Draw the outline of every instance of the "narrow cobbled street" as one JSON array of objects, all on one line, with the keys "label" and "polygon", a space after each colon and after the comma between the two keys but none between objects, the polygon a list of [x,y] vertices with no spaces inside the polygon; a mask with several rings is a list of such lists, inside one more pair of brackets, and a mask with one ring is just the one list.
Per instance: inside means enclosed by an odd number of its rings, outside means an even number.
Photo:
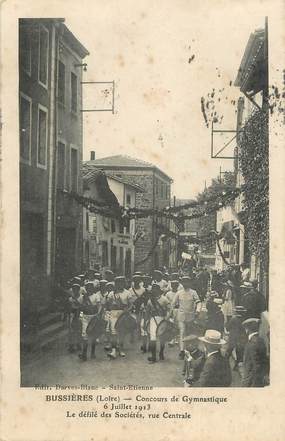
[{"label": "narrow cobbled street", "polygon": [[[165,354],[165,361],[149,364],[147,360],[148,354],[142,354],[140,351],[140,345],[137,341],[132,344],[127,344],[125,348],[126,357],[110,361],[107,356],[102,344],[99,344],[96,354],[96,359],[83,362],[79,359],[78,354],[69,354],[67,350],[67,346],[66,342],[62,341],[57,346],[46,352],[40,355],[38,354],[23,362],[22,373],[22,383],[27,387],[35,387],[36,384],[52,386],[57,385],[85,385],[101,387],[108,387],[112,385],[134,385],[160,387],[183,387],[183,377],[182,372],[183,366],[183,362],[178,359],[178,346],[172,347],[167,347]],[[240,377],[237,372],[233,372],[232,386],[240,386]]]}]

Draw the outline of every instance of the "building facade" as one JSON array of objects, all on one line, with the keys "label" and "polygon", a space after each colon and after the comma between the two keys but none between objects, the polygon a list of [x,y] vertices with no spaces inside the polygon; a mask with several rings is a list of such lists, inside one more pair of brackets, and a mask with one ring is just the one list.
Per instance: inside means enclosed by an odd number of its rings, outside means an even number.
[{"label": "building facade", "polygon": [[[135,238],[136,224],[135,218],[125,222],[119,216],[109,217],[97,213],[93,213],[84,207],[83,212],[83,246],[84,264],[85,268],[94,268],[98,263],[102,269],[112,269],[114,273],[130,277],[134,270],[135,248],[136,236]],[[118,203],[113,206],[136,207],[136,194],[144,192],[144,189],[135,184],[131,184],[123,179],[115,176],[111,176],[100,171],[84,169],[83,173],[84,191],[84,196],[103,202],[106,201],[106,196],[112,194]]]},{"label": "building facade", "polygon": [[81,103],[82,59],[89,53],[67,28],[63,19],[19,19],[19,119],[20,141],[20,193],[21,257],[21,296],[22,312],[31,312],[36,314],[38,310],[48,306],[51,291],[56,280],[80,268],[82,248],[82,211],[62,191],[80,191],[82,185],[79,171],[82,158],[82,122]]},{"label": "building facade", "polygon": [[[237,188],[241,188],[244,184],[251,185],[251,193],[259,203],[263,203],[264,209],[262,215],[266,219],[268,206],[262,200],[268,200],[268,188],[266,191],[266,182],[268,175],[269,144],[268,137],[268,52],[267,21],[264,28],[256,30],[250,36],[238,72],[234,85],[239,88],[243,95],[239,98],[237,108],[237,143],[234,162],[234,169]],[[250,277],[258,280],[261,292],[268,298],[269,287],[268,282],[269,248],[269,244],[264,249],[262,260],[253,252],[254,246],[252,235],[252,231],[259,229],[261,235],[268,236],[266,229],[266,221],[261,222],[257,217],[256,221],[247,220],[249,213],[254,207],[244,208],[244,195],[241,193],[232,204],[223,208],[217,212],[217,230],[224,237],[220,243],[224,256],[232,264],[244,264],[250,268]],[[247,183],[243,173],[242,164],[242,157],[249,153],[252,157],[246,161],[257,165],[247,176]],[[216,266],[220,269],[224,269],[225,263],[217,251]],[[264,189],[264,194],[260,194],[261,183]],[[259,184],[256,177],[260,177]]]},{"label": "building facade", "polygon": [[[171,196],[171,187],[172,179],[153,164],[126,156],[120,155],[105,158],[95,159],[85,162],[86,166],[95,170],[103,170],[110,177],[122,179],[132,185],[137,185],[145,191],[136,193],[135,207],[145,209],[161,209],[170,206]],[[170,254],[171,240],[161,233],[163,227],[169,228],[169,221],[162,217],[153,215],[148,217],[136,220],[135,229],[134,269],[146,272],[150,272],[156,267],[169,266],[169,258]]]}]

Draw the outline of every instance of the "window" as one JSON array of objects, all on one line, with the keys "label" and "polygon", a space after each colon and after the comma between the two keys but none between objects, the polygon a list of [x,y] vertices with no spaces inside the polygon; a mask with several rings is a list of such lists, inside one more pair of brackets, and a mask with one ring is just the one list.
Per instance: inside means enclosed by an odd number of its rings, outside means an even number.
[{"label": "window", "polygon": [[131,196],[132,195],[128,194],[126,196],[126,204],[129,205],[131,204]]},{"label": "window", "polygon": [[96,216],[93,216],[92,221],[92,230],[93,234],[97,234],[97,221]]},{"label": "window", "polygon": [[159,180],[157,179],[155,179],[155,193],[157,197],[159,193]]},{"label": "window", "polygon": [[38,113],[38,136],[37,157],[37,161],[38,165],[43,167],[44,168],[46,167],[47,155],[47,110],[41,106],[39,106]]},{"label": "window", "polygon": [[124,270],[124,252],[123,247],[119,247],[119,274],[123,274]]},{"label": "window", "polygon": [[[85,246],[85,258],[86,262],[90,263],[89,262],[89,258],[90,254],[89,249],[89,241],[86,241]],[[89,267],[89,264],[88,265]]]},{"label": "window", "polygon": [[108,245],[107,241],[102,241],[102,265],[104,266],[108,266]]},{"label": "window", "polygon": [[122,234],[124,233],[124,221],[121,219],[120,218],[119,225],[119,233]]},{"label": "window", "polygon": [[170,187],[171,186],[167,185],[166,190],[166,196],[168,200],[170,197]]},{"label": "window", "polygon": [[115,220],[113,219],[111,219],[111,233],[115,233],[116,231]]},{"label": "window", "polygon": [[128,219],[125,221],[126,233],[129,234],[130,232],[130,219]]},{"label": "window", "polygon": [[39,82],[46,87],[47,87],[48,77],[48,55],[49,37],[49,33],[47,29],[40,25],[39,30]]},{"label": "window", "polygon": [[30,163],[31,157],[31,113],[32,103],[31,99],[25,96],[21,95],[20,98],[20,123],[19,121],[20,129],[20,157],[23,162]]},{"label": "window", "polygon": [[71,73],[71,110],[76,113],[77,111],[77,77],[72,71]]},{"label": "window", "polygon": [[20,28],[19,41],[19,49],[20,61],[20,65],[23,70],[30,75],[31,75],[31,32],[28,26],[24,26]]},{"label": "window", "polygon": [[160,195],[163,200],[164,197],[164,185],[165,184],[161,183],[160,190]]},{"label": "window", "polygon": [[86,232],[89,232],[89,213],[86,209]]},{"label": "window", "polygon": [[63,190],[65,187],[65,172],[66,168],[65,163],[65,146],[66,145],[59,141],[58,146],[57,165],[57,188]]},{"label": "window", "polygon": [[78,177],[78,153],[76,149],[72,148],[71,149],[71,190],[75,192],[77,191]]},{"label": "window", "polygon": [[59,60],[58,69],[58,101],[63,104],[65,103],[65,65],[60,61]]}]

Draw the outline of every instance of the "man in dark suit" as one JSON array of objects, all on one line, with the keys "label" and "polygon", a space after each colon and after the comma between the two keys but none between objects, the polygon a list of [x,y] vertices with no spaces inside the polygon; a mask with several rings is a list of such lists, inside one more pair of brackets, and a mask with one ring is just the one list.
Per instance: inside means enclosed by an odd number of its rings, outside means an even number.
[{"label": "man in dark suit", "polygon": [[248,337],[248,341],[245,347],[244,353],[243,366],[243,378],[242,383],[243,387],[264,387],[265,383],[264,384],[265,377],[268,373],[268,366],[269,364],[266,352],[266,347],[263,339],[258,335],[260,320],[256,318],[249,318],[242,323],[245,329],[246,333]]},{"label": "man in dark suit", "polygon": [[205,333],[204,337],[199,337],[199,340],[203,342],[205,348],[206,354],[206,360],[202,371],[199,380],[192,386],[197,387],[229,387],[231,383],[231,371],[228,359],[221,354],[220,347],[226,343],[221,337],[221,333],[215,330],[210,330],[208,329]]},{"label": "man in dark suit", "polygon": [[197,381],[198,381],[204,365],[205,361],[205,353],[199,349],[199,341],[198,336],[194,334],[190,334],[190,335],[184,338],[185,348],[185,352],[183,374],[185,377],[184,383],[185,387],[190,386]]},{"label": "man in dark suit", "polygon": [[261,314],[265,309],[266,311],[266,301],[264,296],[259,292],[257,288],[258,284],[257,280],[254,280],[250,282],[249,283],[248,291],[244,294],[242,303],[244,307],[247,311],[246,318],[260,318]]},{"label": "man in dark suit", "polygon": [[233,316],[226,325],[227,330],[229,334],[228,337],[226,356],[230,357],[235,348],[236,356],[235,365],[233,369],[237,371],[239,364],[243,362],[244,350],[245,346],[247,342],[247,336],[244,328],[242,324],[245,318],[246,310],[241,306],[236,306],[233,310]]}]

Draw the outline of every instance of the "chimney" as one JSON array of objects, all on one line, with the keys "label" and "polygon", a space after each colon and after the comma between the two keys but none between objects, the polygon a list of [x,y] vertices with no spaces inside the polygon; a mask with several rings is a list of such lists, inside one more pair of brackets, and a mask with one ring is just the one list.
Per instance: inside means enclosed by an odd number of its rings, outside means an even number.
[{"label": "chimney", "polygon": [[91,161],[95,160],[95,151],[91,151],[90,154],[91,152],[90,159]]}]

